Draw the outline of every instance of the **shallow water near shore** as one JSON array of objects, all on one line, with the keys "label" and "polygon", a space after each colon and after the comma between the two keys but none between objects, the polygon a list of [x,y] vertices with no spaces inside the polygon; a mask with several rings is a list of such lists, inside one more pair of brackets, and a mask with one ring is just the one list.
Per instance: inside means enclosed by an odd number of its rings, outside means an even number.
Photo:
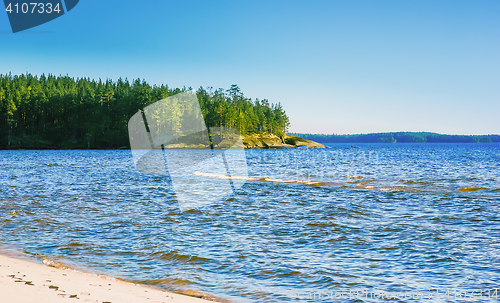
[{"label": "shallow water near shore", "polygon": [[[249,177],[243,187],[222,201],[187,211],[180,211],[168,176],[145,175],[135,170],[130,151],[0,151],[0,244],[13,245],[30,255],[70,262],[97,272],[173,290],[190,289],[207,293],[237,302],[292,302],[297,292],[310,293],[321,291],[378,290],[397,292],[422,291],[430,289],[500,289],[500,144],[360,144],[356,145],[332,144],[326,149],[246,150]],[[202,174],[193,176],[193,182],[202,182],[203,178],[225,179],[219,175]],[[481,297],[478,302],[497,299]]]}]

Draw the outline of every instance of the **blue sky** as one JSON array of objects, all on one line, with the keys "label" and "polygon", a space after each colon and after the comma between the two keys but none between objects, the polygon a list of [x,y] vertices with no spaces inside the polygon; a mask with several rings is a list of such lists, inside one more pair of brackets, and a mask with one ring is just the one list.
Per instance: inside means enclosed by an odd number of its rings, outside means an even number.
[{"label": "blue sky", "polygon": [[358,133],[396,131],[431,131],[452,134],[500,134],[500,0],[467,1],[272,1],[166,1],[82,0],[73,10],[56,20],[23,32],[12,34],[6,12],[0,12],[0,73],[65,74],[75,77],[144,79],[153,84],[167,84],[171,87],[200,87],[229,88],[231,84],[238,84],[246,96],[282,103],[291,120],[293,132],[329,133]]}]

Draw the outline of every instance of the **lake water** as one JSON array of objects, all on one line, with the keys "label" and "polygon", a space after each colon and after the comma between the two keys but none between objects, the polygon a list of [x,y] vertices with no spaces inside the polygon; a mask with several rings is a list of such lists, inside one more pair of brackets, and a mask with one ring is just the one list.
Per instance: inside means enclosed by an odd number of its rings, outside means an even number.
[{"label": "lake water", "polygon": [[[498,301],[487,294],[500,287],[500,144],[359,144],[353,149],[350,145],[334,144],[327,149],[246,150],[249,176],[259,180],[248,181],[229,198],[195,209],[180,211],[168,176],[145,175],[135,170],[130,150],[110,151],[0,151],[0,243],[20,250],[38,258],[46,257],[93,271],[174,290],[190,289],[207,293],[236,302],[297,302],[297,294],[306,302],[313,301],[310,294],[354,291],[398,293],[476,289],[476,302]],[[455,301],[450,294],[439,297],[440,302]],[[357,302],[377,300],[367,295],[358,298]],[[336,301],[323,296],[320,301]],[[356,299],[344,297],[345,303]]]}]

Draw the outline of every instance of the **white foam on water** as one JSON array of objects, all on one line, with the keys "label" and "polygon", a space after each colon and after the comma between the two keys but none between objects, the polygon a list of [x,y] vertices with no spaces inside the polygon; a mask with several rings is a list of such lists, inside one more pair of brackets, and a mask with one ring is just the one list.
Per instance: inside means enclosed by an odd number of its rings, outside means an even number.
[{"label": "white foam on water", "polygon": [[197,171],[193,173],[195,176],[199,176],[212,178],[225,180],[234,179],[232,180],[237,180],[254,181],[259,179],[249,177],[241,176],[230,176],[226,174],[221,174],[209,173]]}]

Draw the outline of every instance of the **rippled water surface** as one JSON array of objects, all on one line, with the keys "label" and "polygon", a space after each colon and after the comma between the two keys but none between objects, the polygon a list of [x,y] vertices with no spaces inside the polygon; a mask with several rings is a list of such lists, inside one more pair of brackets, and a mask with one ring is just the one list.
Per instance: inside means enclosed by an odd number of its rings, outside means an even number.
[{"label": "rippled water surface", "polygon": [[[377,289],[388,291],[425,290],[431,288],[489,289],[500,287],[500,144],[363,144],[353,148],[349,145],[336,144],[324,149],[246,150],[250,181],[225,200],[193,210],[180,211],[168,176],[145,175],[136,171],[129,151],[0,151],[0,243],[21,249],[31,255],[69,262],[94,271],[173,290],[188,289],[204,292],[237,302],[278,302],[295,301],[290,297],[298,291],[311,292],[322,290]],[[201,180],[208,176],[192,176]]]}]

